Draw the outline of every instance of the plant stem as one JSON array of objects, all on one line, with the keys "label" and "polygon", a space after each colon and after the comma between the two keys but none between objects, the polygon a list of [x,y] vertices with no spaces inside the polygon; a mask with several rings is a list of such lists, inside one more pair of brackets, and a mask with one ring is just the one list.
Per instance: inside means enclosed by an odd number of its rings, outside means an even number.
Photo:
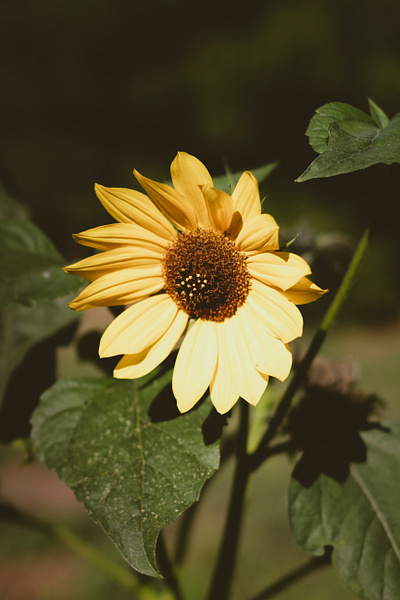
[{"label": "plant stem", "polygon": [[81,538],[73,531],[62,525],[56,525],[25,513],[13,506],[5,502],[0,502],[0,518],[6,519],[13,522],[25,525],[49,535],[60,544],[78,554],[105,573],[112,579],[122,588],[136,595],[143,587],[138,581],[134,574],[127,569],[121,566],[100,552],[92,545]]},{"label": "plant stem", "polygon": [[320,557],[310,559],[306,564],[296,569],[285,575],[273,584],[248,600],[269,600],[307,575],[321,568],[330,564],[330,557],[331,553],[327,552],[326,554]]},{"label": "plant stem", "polygon": [[157,548],[157,554],[158,564],[161,572],[164,578],[164,580],[176,600],[183,600],[184,597],[180,588],[179,582],[175,574],[165,546],[164,536],[161,531],[158,539]]},{"label": "plant stem", "polygon": [[312,340],[304,357],[294,373],[289,385],[278,406],[275,413],[271,419],[268,428],[255,451],[250,457],[251,470],[256,470],[269,455],[269,444],[277,432],[289,408],[295,394],[302,384],[305,378],[307,372],[311,364],[321,347],[326,337],[328,331],[332,325],[348,294],[351,285],[359,268],[362,259],[368,247],[370,236],[370,227],[367,227],[356,249],[349,266],[337,291],[323,319]]},{"label": "plant stem", "polygon": [[248,466],[247,444],[248,430],[248,404],[241,400],[240,409],[240,422],[237,436],[236,455],[236,467],[228,511],[221,544],[208,597],[208,600],[227,600],[231,589],[237,554],[244,504],[246,487],[250,473]]}]

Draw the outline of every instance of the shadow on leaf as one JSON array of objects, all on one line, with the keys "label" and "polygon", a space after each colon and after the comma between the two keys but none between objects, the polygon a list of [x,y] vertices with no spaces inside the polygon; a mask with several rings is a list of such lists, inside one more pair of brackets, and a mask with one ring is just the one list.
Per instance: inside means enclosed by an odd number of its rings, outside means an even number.
[{"label": "shadow on leaf", "polygon": [[296,447],[304,452],[295,467],[293,475],[304,487],[310,487],[321,473],[329,476],[342,484],[348,477],[351,463],[361,463],[367,461],[367,453],[366,446],[361,437],[360,432],[375,428],[383,428],[378,422],[367,422],[378,400],[375,396],[366,396],[359,393],[342,393],[336,390],[317,386],[310,386],[297,407],[293,409],[289,418],[289,429]]}]

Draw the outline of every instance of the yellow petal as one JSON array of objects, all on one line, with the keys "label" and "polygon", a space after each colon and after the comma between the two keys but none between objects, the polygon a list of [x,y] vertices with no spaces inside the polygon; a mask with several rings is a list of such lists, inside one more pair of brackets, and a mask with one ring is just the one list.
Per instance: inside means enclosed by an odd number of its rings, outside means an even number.
[{"label": "yellow petal", "polygon": [[229,411],[238,400],[239,396],[234,384],[232,376],[228,351],[229,342],[226,336],[220,327],[217,327],[218,349],[218,360],[215,372],[210,384],[210,395],[213,405],[220,414],[224,414]]},{"label": "yellow petal", "polygon": [[272,336],[286,343],[302,335],[303,319],[299,309],[291,302],[284,297],[283,292],[279,291],[260,283],[256,280],[252,280],[251,287],[246,303],[252,311],[263,329]]},{"label": "yellow petal", "polygon": [[275,251],[279,249],[279,228],[274,218],[268,214],[263,214],[250,219],[245,222],[236,240],[236,245],[239,251],[251,254],[269,251]]},{"label": "yellow petal", "polygon": [[191,409],[207,390],[215,370],[217,359],[217,344],[215,323],[211,321],[207,321],[197,320],[190,329],[186,335],[179,350],[173,373],[172,386],[173,392],[177,400],[178,407],[181,412],[185,412]]},{"label": "yellow petal", "polygon": [[226,232],[232,220],[232,216],[233,202],[231,196],[224,192],[216,189],[210,185],[201,185],[201,191],[204,196],[204,200],[208,210],[210,226],[222,232]]},{"label": "yellow petal", "polygon": [[161,290],[164,286],[164,280],[161,274],[161,267],[150,268],[125,269],[109,273],[100,277],[88,285],[77,298],[72,301],[69,305],[72,309],[80,311],[99,306],[113,306],[129,304],[136,301],[144,298]]},{"label": "yellow petal", "polygon": [[258,183],[254,175],[250,172],[246,170],[241,176],[232,194],[232,197],[234,205],[234,210],[240,212],[243,218],[243,222],[261,214],[261,207]]},{"label": "yellow petal", "polygon": [[257,371],[264,375],[270,375],[282,381],[286,379],[290,372],[292,365],[292,355],[288,346],[279,340],[273,337],[261,328],[255,316],[246,304],[237,311],[237,316],[242,332],[243,338],[246,342],[251,361]]},{"label": "yellow petal", "polygon": [[107,211],[118,221],[125,223],[134,223],[141,226],[165,239],[175,239],[176,233],[172,225],[158,209],[148,197],[140,192],[123,188],[107,188],[95,183],[95,191],[97,196]]},{"label": "yellow petal", "polygon": [[171,176],[174,187],[180,194],[190,201],[196,214],[199,227],[206,228],[210,226],[209,219],[203,196],[199,186],[204,185],[213,185],[212,179],[207,169],[198,159],[191,155],[184,152],[178,152],[178,153],[171,165]]},{"label": "yellow petal", "polygon": [[122,354],[138,354],[152,345],[161,338],[171,325],[178,311],[178,307],[167,294],[160,294],[138,302],[128,308],[111,322],[105,331],[100,341],[99,354],[102,358]]},{"label": "yellow petal", "polygon": [[283,291],[283,295],[289,300],[295,304],[298,305],[304,304],[312,302],[316,300],[323,295],[329,291],[326,288],[325,290],[320,288],[306,277],[304,277],[299,281],[292,287],[284,292]]},{"label": "yellow petal", "polygon": [[73,235],[74,240],[80,244],[102,250],[108,250],[122,246],[138,245],[146,249],[154,249],[158,248],[159,252],[165,250],[169,243],[175,239],[176,234],[165,230],[165,236],[163,237],[138,225],[130,223],[113,223],[115,224],[104,225]]},{"label": "yellow petal", "polygon": [[188,321],[188,316],[182,311],[178,311],[172,323],[165,333],[150,347],[137,354],[125,355],[118,363],[114,371],[114,377],[122,379],[132,379],[141,377],[152,371],[158,365],[171,353],[179,339],[183,333]]},{"label": "yellow petal", "polygon": [[146,191],[163,214],[179,229],[195,229],[197,226],[197,218],[193,208],[188,199],[183,196],[172,187],[166,184],[156,182],[143,176],[134,169],[134,174],[140,184]]},{"label": "yellow petal", "polygon": [[160,268],[162,256],[160,253],[161,247],[155,251],[145,250],[139,247],[122,247],[106,251],[86,258],[70,266],[64,267],[65,272],[76,274],[89,280],[93,281],[104,275],[114,273],[118,270],[137,267],[153,269],[158,267],[158,272],[161,274]]},{"label": "yellow petal", "polygon": [[[224,347],[228,357],[230,373],[236,393],[252,405],[256,405],[260,399],[266,387],[267,383],[259,374],[256,370],[250,357],[249,344],[246,328],[242,331],[240,320],[236,314],[231,318],[226,320],[222,323],[217,323],[218,335],[218,340],[225,338],[221,344]],[[218,353],[221,354],[222,350]]]},{"label": "yellow petal", "polygon": [[249,256],[246,262],[248,269],[252,276],[267,285],[276,286],[283,290],[286,290],[298,282],[302,277],[311,273],[311,270],[307,262],[302,258],[294,253],[280,252],[268,252]]}]

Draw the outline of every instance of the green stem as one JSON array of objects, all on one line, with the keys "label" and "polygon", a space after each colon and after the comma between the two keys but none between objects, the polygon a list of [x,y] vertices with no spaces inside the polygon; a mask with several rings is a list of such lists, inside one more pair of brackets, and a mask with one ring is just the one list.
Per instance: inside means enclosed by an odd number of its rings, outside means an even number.
[{"label": "green stem", "polygon": [[343,279],[319,327],[316,332],[304,357],[294,373],[289,385],[271,420],[268,428],[255,451],[250,457],[251,470],[256,470],[268,456],[269,452],[268,446],[278,430],[289,408],[295,394],[302,384],[305,378],[307,372],[311,364],[321,347],[329,329],[332,325],[344,302],[347,297],[350,287],[353,282],[363,257],[367,249],[370,238],[370,227],[367,227],[358,245]]},{"label": "green stem", "polygon": [[122,588],[136,595],[143,588],[136,579],[135,575],[106,556],[65,526],[52,524],[44,520],[31,516],[4,502],[0,502],[0,517],[30,527],[48,535],[68,549],[74,551],[111,578]]},{"label": "green stem", "polygon": [[176,600],[183,600],[184,597],[180,588],[179,582],[176,576],[171,562],[169,558],[165,544],[164,537],[161,531],[158,539],[157,548],[157,554],[158,564],[161,572],[164,578],[166,584],[169,588],[173,595]]},{"label": "green stem", "polygon": [[330,564],[330,552],[328,552],[321,557],[319,557],[310,559],[306,564],[296,569],[285,575],[270,586],[266,588],[255,596],[254,596],[249,600],[269,600],[307,575],[321,568]]},{"label": "green stem", "polygon": [[229,506],[221,544],[208,597],[208,600],[228,600],[233,578],[237,554],[244,506],[246,488],[250,472],[248,465],[247,445],[248,431],[248,404],[242,400],[240,406],[241,411],[239,428],[237,436],[236,455],[236,467]]}]

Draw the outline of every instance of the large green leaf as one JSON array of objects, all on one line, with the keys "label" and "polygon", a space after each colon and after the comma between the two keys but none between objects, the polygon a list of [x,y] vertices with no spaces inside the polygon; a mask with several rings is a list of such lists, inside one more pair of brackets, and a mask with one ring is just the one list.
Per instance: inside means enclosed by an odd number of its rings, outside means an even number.
[{"label": "large green leaf", "polygon": [[219,452],[217,442],[205,444],[202,427],[210,409],[207,402],[187,414],[163,416],[170,406],[176,411],[171,389],[171,371],[157,379],[148,377],[134,381],[110,379],[62,379],[44,394],[32,420],[33,426],[32,439],[37,448],[37,455],[65,481],[95,520],[99,522],[130,565],[143,574],[159,575],[155,557],[155,548],[160,529],[166,524],[173,521],[197,499],[205,482],[219,466]]},{"label": "large green leaf", "polygon": [[[15,369],[27,354],[28,350],[43,340],[63,329],[79,318],[80,314],[69,309],[67,302],[69,298],[60,298],[49,302],[45,302],[33,307],[18,305],[12,306],[0,311],[0,406],[10,377]],[[21,402],[22,398],[13,398],[12,402]]]},{"label": "large green leaf", "polygon": [[390,164],[400,162],[400,112],[391,121],[376,104],[369,101],[371,116],[345,103],[328,103],[319,108],[310,123],[306,133],[309,137],[310,144],[315,151],[320,154],[296,181],[301,182],[314,178],[327,177],[363,169],[379,163]]},{"label": "large green leaf", "polygon": [[289,488],[289,513],[292,531],[296,541],[306,551],[315,555],[322,555],[327,544],[334,547],[332,561],[344,580],[355,593],[365,600],[398,600],[400,588],[400,423],[390,423],[383,429],[374,429],[360,434],[367,450],[367,462],[351,463],[349,476],[343,484],[321,473],[308,488],[292,476]]},{"label": "large green leaf", "polygon": [[41,230],[25,219],[9,219],[0,222],[0,309],[17,304],[29,306],[74,294],[82,287],[82,279],[75,277],[71,277],[64,273],[62,267],[65,261]]}]

